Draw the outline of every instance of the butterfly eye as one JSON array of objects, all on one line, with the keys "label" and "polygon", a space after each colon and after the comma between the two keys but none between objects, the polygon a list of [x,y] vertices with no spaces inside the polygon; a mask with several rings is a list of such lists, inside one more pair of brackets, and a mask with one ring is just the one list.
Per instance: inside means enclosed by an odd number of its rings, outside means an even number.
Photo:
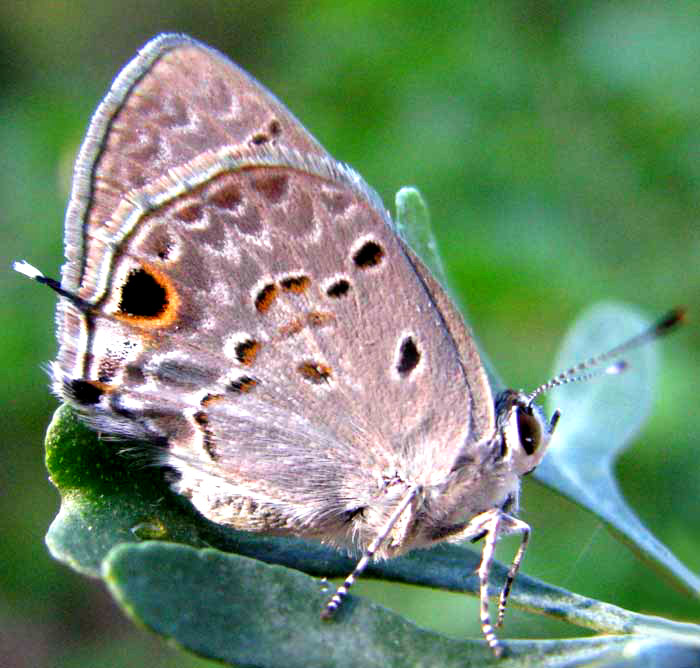
[{"label": "butterfly eye", "polygon": [[519,439],[522,446],[527,455],[532,455],[537,449],[542,441],[542,428],[537,416],[529,408],[519,408],[517,412],[517,423]]}]

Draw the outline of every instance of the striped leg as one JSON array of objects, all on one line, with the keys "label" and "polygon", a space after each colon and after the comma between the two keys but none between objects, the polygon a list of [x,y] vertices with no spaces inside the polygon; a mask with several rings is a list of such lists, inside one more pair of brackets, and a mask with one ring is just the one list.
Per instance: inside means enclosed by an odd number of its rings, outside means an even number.
[{"label": "striped leg", "polygon": [[403,513],[419,492],[419,486],[412,486],[403,498],[383,528],[370,544],[353,570],[339,587],[320,615],[323,620],[331,618],[346,597],[350,588],[365,569],[377,551],[384,542]]},{"label": "striped leg", "polygon": [[507,533],[516,532],[520,532],[522,536],[521,543],[517,552],[512,562],[499,598],[497,627],[501,626],[504,618],[507,601],[512,586],[527,548],[531,530],[529,525],[515,518],[509,517],[508,522],[510,529]]},{"label": "striped leg", "polygon": [[504,651],[504,647],[497,637],[491,621],[489,609],[489,593],[488,588],[490,571],[493,561],[495,547],[499,537],[499,533],[502,516],[499,508],[488,512],[483,515],[491,515],[482,525],[485,535],[481,561],[478,569],[480,602],[480,618],[482,631],[487,643],[496,657],[501,657]]},{"label": "striped leg", "polygon": [[489,577],[496,545],[500,536],[512,533],[522,533],[522,541],[508,572],[499,600],[497,627],[502,624],[508,597],[526,550],[530,533],[530,526],[514,517],[504,514],[501,509],[495,508],[474,518],[469,525],[468,530],[477,534],[485,533],[481,562],[478,571],[480,591],[480,618],[483,634],[488,644],[496,657],[501,657],[505,651],[503,645],[496,635],[494,627],[491,622],[489,607]]}]

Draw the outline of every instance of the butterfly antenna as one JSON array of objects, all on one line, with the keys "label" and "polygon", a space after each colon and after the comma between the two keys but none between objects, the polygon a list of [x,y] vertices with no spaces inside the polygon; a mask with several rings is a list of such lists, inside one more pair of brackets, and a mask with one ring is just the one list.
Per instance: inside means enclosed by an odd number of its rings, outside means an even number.
[{"label": "butterfly antenna", "polygon": [[41,284],[46,285],[59,295],[68,299],[82,311],[87,311],[89,307],[88,303],[77,295],[67,291],[61,287],[60,283],[54,279],[46,276],[39,270],[35,267],[27,262],[23,260],[21,261],[15,261],[12,266],[14,270]]},{"label": "butterfly antenna", "polygon": [[[685,320],[686,308],[677,307],[666,314],[646,330],[604,353],[594,356],[572,367],[539,386],[525,397],[528,405],[538,396],[556,387],[575,382],[586,381],[601,375],[615,375],[621,373],[627,369],[629,365],[625,360],[615,359],[631,350],[668,334]],[[601,364],[615,360],[612,364],[600,369]]]}]

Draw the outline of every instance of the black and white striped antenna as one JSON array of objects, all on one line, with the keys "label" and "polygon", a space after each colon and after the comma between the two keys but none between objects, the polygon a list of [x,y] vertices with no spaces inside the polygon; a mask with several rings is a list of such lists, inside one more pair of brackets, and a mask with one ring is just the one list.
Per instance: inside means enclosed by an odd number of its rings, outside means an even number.
[{"label": "black and white striped antenna", "polygon": [[[650,327],[619,345],[601,354],[592,357],[585,361],[579,363],[537,387],[527,395],[526,400],[528,405],[532,403],[537,396],[547,392],[553,388],[575,382],[586,381],[601,375],[614,375],[624,372],[629,366],[627,361],[619,358],[629,351],[664,336],[684,322],[686,312],[685,308],[677,307],[666,314]],[[598,368],[606,362],[613,362],[604,368]]]}]

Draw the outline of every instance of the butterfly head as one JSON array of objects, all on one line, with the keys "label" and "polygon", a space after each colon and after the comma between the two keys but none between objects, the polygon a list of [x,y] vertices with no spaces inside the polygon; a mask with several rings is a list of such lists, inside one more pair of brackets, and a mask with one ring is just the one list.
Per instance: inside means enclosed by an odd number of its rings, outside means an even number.
[{"label": "butterfly head", "polygon": [[560,416],[559,410],[554,413],[548,422],[543,412],[526,393],[506,389],[496,399],[497,428],[501,436],[501,456],[503,460],[510,460],[515,471],[519,476],[526,475],[535,469],[543,457]]}]

